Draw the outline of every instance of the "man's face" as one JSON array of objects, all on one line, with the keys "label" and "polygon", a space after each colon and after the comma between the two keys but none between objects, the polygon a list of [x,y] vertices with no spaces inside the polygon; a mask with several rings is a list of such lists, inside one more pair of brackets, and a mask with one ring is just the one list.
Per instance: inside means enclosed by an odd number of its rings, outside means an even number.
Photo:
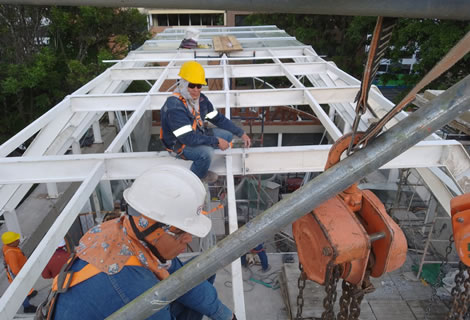
[{"label": "man's face", "polygon": [[13,247],[18,247],[20,242],[20,240],[17,240],[9,244],[8,245],[8,246]]},{"label": "man's face", "polygon": [[170,260],[174,258],[180,254],[186,251],[187,244],[192,241],[192,236],[188,233],[180,231],[176,234],[170,234],[165,232],[158,240],[155,246],[164,259]]},{"label": "man's face", "polygon": [[193,84],[191,82],[188,86],[188,91],[192,99],[199,99],[201,91],[202,86],[197,84]]}]

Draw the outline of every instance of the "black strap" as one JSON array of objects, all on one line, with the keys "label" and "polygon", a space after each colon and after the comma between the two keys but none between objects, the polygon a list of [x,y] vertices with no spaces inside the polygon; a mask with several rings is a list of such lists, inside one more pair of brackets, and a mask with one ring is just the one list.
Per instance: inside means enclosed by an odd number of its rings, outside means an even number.
[{"label": "black strap", "polygon": [[147,236],[152,232],[166,225],[157,222],[148,228],[143,232],[139,231],[137,227],[132,216],[128,216],[131,225],[134,232],[138,239],[146,243],[151,252],[158,258],[160,262],[165,263],[168,261],[166,259],[162,257],[157,248],[148,242],[145,238]]}]

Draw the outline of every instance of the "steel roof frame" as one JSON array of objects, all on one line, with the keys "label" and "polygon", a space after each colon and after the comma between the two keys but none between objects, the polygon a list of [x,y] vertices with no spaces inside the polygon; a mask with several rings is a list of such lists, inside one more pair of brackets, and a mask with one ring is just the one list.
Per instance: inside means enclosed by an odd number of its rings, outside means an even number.
[{"label": "steel roof frame", "polygon": [[[29,290],[39,276],[56,247],[99,182],[106,180],[135,178],[146,168],[170,161],[189,166],[188,162],[173,159],[164,153],[151,152],[131,153],[119,152],[145,111],[159,109],[170,93],[158,91],[164,80],[175,79],[179,65],[184,61],[195,58],[203,63],[208,60],[221,61],[219,66],[207,66],[208,78],[223,79],[224,90],[204,92],[217,108],[225,108],[226,115],[230,116],[230,107],[260,107],[286,105],[309,105],[318,117],[333,139],[348,131],[348,126],[339,129],[333,120],[334,112],[325,113],[319,104],[328,104],[343,120],[346,124],[350,124],[354,111],[354,99],[359,88],[359,81],[317,55],[311,47],[301,45],[292,47],[292,41],[287,41],[286,47],[264,48],[245,48],[244,51],[220,56],[212,50],[172,50],[133,51],[128,56],[76,91],[0,147],[0,208],[2,212],[14,210],[33,183],[48,183],[81,181],[81,186],[41,242],[15,280],[0,300],[0,320],[12,318]],[[236,211],[233,175],[284,172],[322,171],[329,147],[323,146],[310,146],[239,149],[233,149],[227,152],[216,151],[213,168],[216,172],[227,175],[229,219],[230,232],[236,231]],[[461,145],[455,141],[436,140],[422,142],[388,163],[384,168],[422,168],[444,166],[453,174],[452,180],[465,180],[470,168],[468,157]],[[114,111],[133,111],[132,115],[103,154],[81,155],[63,155],[67,150],[78,141],[91,126],[98,131],[96,123],[107,111],[111,122]],[[248,90],[229,90],[229,79],[255,76],[282,76],[290,80],[293,88]],[[245,319],[240,263],[232,263],[232,270],[235,310],[239,319]],[[384,98],[377,89],[372,89],[368,102],[380,116],[394,105]],[[147,93],[122,93],[133,80],[156,80]],[[12,151],[34,135],[35,139],[23,156],[18,158],[6,158]],[[261,59],[272,60],[270,64],[228,64],[234,60],[245,61]],[[146,62],[170,62],[166,67],[146,67]],[[315,87],[306,87],[299,81],[298,76],[306,76]],[[217,28],[222,35],[229,29]],[[404,118],[407,114],[401,113],[397,118]],[[372,114],[365,114],[366,121]],[[438,185],[439,191],[446,186]],[[424,152],[428,156],[420,157]]]}]

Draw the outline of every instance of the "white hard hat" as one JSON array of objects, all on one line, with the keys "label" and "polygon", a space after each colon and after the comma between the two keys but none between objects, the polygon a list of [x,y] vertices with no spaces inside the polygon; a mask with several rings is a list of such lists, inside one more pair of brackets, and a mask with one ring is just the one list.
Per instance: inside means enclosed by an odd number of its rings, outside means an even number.
[{"label": "white hard hat", "polygon": [[159,222],[173,226],[198,237],[204,237],[211,230],[211,220],[202,214],[202,208],[205,200],[206,192],[204,186],[198,177],[192,172],[184,167],[173,165],[163,165],[151,169],[145,172],[135,180],[132,186],[124,191],[123,196],[127,203],[134,209],[143,215]]},{"label": "white hard hat", "polygon": [[64,239],[61,239],[60,244],[59,242],[58,248],[65,247],[66,245],[66,243]]}]

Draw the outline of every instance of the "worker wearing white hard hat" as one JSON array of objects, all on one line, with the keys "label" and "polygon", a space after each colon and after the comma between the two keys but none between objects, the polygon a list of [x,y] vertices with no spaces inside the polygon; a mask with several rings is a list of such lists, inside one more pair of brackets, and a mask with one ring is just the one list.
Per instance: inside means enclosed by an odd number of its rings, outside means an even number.
[{"label": "worker wearing white hard hat", "polygon": [[[206,192],[199,178],[186,168],[171,165],[156,167],[144,173],[136,179],[131,187],[125,190],[123,195],[128,205],[128,214],[120,218],[108,221],[92,228],[83,236],[77,248],[77,257],[69,268],[79,282],[73,279],[65,292],[58,295],[53,319],[104,319],[184,265],[176,256],[186,249],[187,245],[192,239],[191,235],[202,237],[208,234],[211,228],[211,220],[201,214]],[[200,320],[204,315],[213,320],[225,320],[236,319],[231,310],[218,299],[216,290],[212,284],[212,278],[195,287],[182,296],[147,319],[185,319]],[[60,273],[55,289],[63,289]]]}]

